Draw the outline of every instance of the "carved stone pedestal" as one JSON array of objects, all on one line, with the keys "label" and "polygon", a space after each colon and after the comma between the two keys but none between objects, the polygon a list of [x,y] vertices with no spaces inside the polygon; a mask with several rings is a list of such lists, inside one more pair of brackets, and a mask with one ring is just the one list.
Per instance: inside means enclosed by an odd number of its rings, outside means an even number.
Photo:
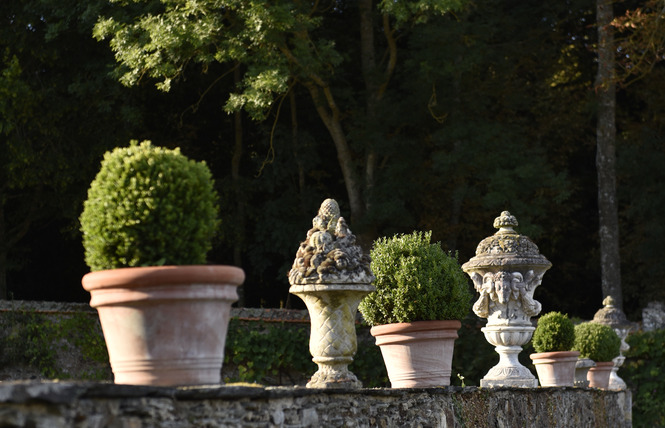
[{"label": "carved stone pedestal", "polygon": [[374,277],[370,269],[370,259],[355,242],[355,237],[351,232],[340,212],[337,202],[328,198],[322,204],[317,215],[312,222],[313,227],[307,232],[307,238],[301,243],[289,275],[290,293],[297,295],[306,303],[311,320],[310,351],[319,369],[312,377],[306,387],[311,388],[360,388],[361,384],[353,373],[347,370],[357,349],[355,322],[358,305],[365,295],[376,289],[372,284]]},{"label": "carved stone pedestal", "polygon": [[309,285],[293,285],[289,291],[302,299],[305,303],[309,312],[311,321],[311,330],[309,348],[315,362],[319,367],[306,386],[310,388],[360,388],[362,384],[353,373],[348,370],[348,366],[352,361],[357,349],[357,340],[355,328],[355,322],[358,305],[364,296],[374,290],[374,286],[367,284],[313,284]]},{"label": "carved stone pedestal", "polygon": [[489,326],[481,329],[489,343],[495,345],[495,349],[499,356],[499,361],[485,376],[480,382],[480,387],[500,387],[504,386],[533,388],[538,386],[538,381],[531,371],[521,364],[518,359],[518,355],[523,350],[522,345],[528,342],[531,338],[535,327],[529,326]]},{"label": "carved stone pedestal", "polygon": [[535,376],[519,362],[518,357],[523,345],[530,340],[535,329],[529,319],[541,312],[541,304],[533,299],[535,288],[539,286],[545,271],[551,267],[551,263],[539,253],[538,248],[529,238],[518,234],[513,228],[518,225],[517,219],[505,210],[494,222],[494,227],[499,229],[495,234],[481,241],[477,248],[475,256],[461,267],[470,276],[480,296],[473,306],[473,310],[480,318],[487,318],[487,325],[482,329],[488,342],[495,346],[500,358],[498,364],[491,369],[481,381],[481,386],[488,387],[510,386],[515,387],[537,387],[538,382]]}]

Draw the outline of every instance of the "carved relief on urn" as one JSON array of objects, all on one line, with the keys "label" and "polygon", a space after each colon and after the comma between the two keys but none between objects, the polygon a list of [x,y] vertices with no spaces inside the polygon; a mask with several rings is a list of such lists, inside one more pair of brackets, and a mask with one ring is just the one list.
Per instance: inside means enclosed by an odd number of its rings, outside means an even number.
[{"label": "carved relief on urn", "polygon": [[297,295],[305,302],[311,318],[310,351],[319,369],[312,377],[306,387],[313,388],[356,388],[362,386],[355,375],[347,369],[357,351],[357,341],[355,327],[357,308],[363,297],[376,289],[372,284],[374,277],[370,269],[370,257],[364,254],[340,213],[336,200],[326,198],[312,222],[313,226],[307,233],[306,239],[300,244],[292,268],[289,273],[290,293]]},{"label": "carved relief on urn", "polygon": [[538,385],[536,378],[528,369],[519,363],[518,355],[523,345],[529,341],[535,329],[531,322],[531,317],[538,315],[541,310],[541,304],[533,298],[535,289],[540,285],[545,271],[551,267],[551,263],[539,253],[538,247],[528,237],[518,234],[513,228],[518,225],[517,219],[505,210],[494,222],[494,227],[499,230],[493,235],[481,241],[477,248],[475,256],[461,267],[471,278],[479,297],[473,306],[473,310],[479,317],[488,319],[486,326],[482,329],[488,342],[495,346],[500,358],[499,364],[492,368],[481,382],[481,386],[503,386],[534,387]]}]

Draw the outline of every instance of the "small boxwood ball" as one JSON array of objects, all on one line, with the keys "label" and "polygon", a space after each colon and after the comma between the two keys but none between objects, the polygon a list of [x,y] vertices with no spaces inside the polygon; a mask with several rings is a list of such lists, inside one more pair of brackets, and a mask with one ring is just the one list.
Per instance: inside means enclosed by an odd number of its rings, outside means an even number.
[{"label": "small boxwood ball", "polygon": [[575,335],[574,326],[572,322],[567,315],[559,312],[549,312],[539,318],[537,326],[532,339],[533,347],[536,352],[546,352],[569,351],[573,347]]}]

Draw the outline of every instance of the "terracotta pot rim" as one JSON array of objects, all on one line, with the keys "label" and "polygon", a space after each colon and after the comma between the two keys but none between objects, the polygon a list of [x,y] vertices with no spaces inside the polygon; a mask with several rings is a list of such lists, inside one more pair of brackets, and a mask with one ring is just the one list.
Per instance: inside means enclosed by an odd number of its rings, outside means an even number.
[{"label": "terracotta pot rim", "polygon": [[371,336],[377,336],[393,334],[402,334],[417,331],[442,330],[459,330],[461,327],[461,322],[458,320],[437,320],[433,321],[418,321],[407,323],[396,323],[373,326],[370,330]]},{"label": "terracotta pot rim", "polygon": [[529,355],[532,360],[539,359],[549,359],[554,358],[558,359],[563,358],[573,358],[577,359],[581,353],[578,351],[548,351],[550,352],[533,353]]},{"label": "terracotta pot rim", "polygon": [[82,281],[83,288],[88,291],[120,287],[125,288],[134,288],[164,284],[170,285],[183,283],[200,284],[222,284],[239,285],[244,282],[245,274],[241,268],[227,265],[197,265],[175,266],[169,266],[131,267],[91,272],[83,276]]},{"label": "terracotta pot rim", "polygon": [[614,362],[610,361],[608,362],[595,362],[596,364],[596,366],[589,369],[590,370],[596,371],[600,369],[601,370],[606,370],[609,368],[613,368],[614,364]]}]

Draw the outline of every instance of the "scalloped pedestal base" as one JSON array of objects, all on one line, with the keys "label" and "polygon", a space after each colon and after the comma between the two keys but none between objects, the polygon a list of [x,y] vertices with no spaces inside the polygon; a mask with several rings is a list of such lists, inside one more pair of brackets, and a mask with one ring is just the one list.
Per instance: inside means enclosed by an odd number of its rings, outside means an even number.
[{"label": "scalloped pedestal base", "polygon": [[496,325],[488,325],[481,329],[485,335],[486,339],[495,346],[495,350],[499,355],[499,361],[497,365],[492,368],[480,382],[481,387],[516,387],[533,388],[538,386],[538,381],[531,371],[519,362],[518,356],[522,349],[522,345],[529,341],[535,328],[531,326],[521,325],[514,326]]},{"label": "scalloped pedestal base", "polygon": [[346,389],[354,389],[361,388],[362,384],[352,372],[348,370],[347,364],[320,364],[319,369],[310,379],[306,386],[308,388]]},{"label": "scalloped pedestal base", "polygon": [[509,387],[532,388],[538,387],[538,381],[532,373],[524,366],[502,366],[501,363],[491,369],[487,374],[480,382],[480,387]]}]

